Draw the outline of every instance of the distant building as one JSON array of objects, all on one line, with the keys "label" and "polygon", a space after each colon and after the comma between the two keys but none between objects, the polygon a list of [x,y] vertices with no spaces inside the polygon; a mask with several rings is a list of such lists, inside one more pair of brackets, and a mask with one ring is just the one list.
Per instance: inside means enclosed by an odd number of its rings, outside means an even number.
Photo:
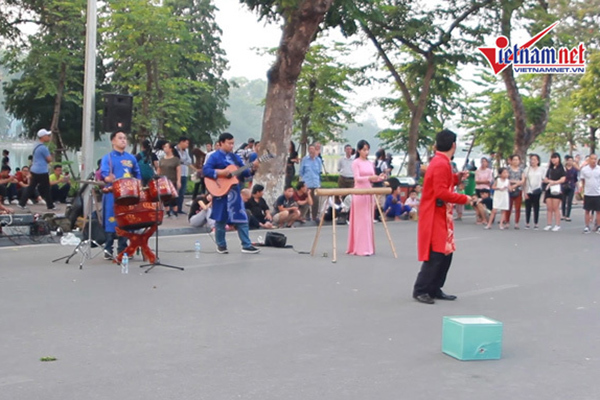
[{"label": "distant building", "polygon": [[343,155],[344,153],[344,149],[345,143],[331,142],[322,146],[322,155]]}]

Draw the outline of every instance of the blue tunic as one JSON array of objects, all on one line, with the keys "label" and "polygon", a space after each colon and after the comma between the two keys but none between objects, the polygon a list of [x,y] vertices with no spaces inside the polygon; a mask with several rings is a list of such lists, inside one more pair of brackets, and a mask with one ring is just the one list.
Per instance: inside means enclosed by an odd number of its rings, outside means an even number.
[{"label": "blue tunic", "polygon": [[[101,177],[103,180],[112,173],[116,179],[134,177],[141,180],[141,173],[136,158],[132,155],[126,152],[121,153],[115,150],[102,157],[100,169]],[[103,194],[103,211],[104,230],[107,232],[115,232],[116,224],[114,208],[114,196],[112,192]],[[109,183],[107,186],[111,186]]]},{"label": "blue tunic", "polygon": [[[247,223],[248,219],[243,202],[241,197],[239,185],[234,185],[230,190],[226,196],[214,197],[212,209],[211,218],[219,222],[225,222],[234,224],[239,223]],[[221,170],[230,165],[235,165],[239,167],[245,166],[242,160],[236,153],[226,153],[221,148],[209,157],[203,168],[203,172],[206,177],[216,179],[217,175],[217,170]],[[248,177],[252,175],[249,169],[241,173],[241,177]]]}]

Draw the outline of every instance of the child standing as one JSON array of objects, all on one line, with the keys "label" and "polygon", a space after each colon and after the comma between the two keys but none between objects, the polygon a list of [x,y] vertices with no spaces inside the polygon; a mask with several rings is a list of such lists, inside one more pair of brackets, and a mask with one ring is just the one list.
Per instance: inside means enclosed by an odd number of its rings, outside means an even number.
[{"label": "child standing", "polygon": [[[496,213],[501,212],[500,214],[502,217],[502,211],[507,211],[510,205],[509,192],[510,182],[508,178],[509,174],[507,168],[499,168],[499,175],[492,188],[494,189],[493,200],[493,208],[488,223],[483,229],[490,229],[495,217]],[[502,219],[499,226],[501,230],[505,229],[504,222]]]}]

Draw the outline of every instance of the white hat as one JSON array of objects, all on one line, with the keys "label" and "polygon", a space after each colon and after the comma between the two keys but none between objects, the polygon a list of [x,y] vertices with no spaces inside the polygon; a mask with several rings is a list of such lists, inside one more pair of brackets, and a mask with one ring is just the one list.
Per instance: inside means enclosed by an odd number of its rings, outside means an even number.
[{"label": "white hat", "polygon": [[51,132],[45,129],[40,129],[37,133],[38,138],[42,138],[42,137],[51,135]]}]

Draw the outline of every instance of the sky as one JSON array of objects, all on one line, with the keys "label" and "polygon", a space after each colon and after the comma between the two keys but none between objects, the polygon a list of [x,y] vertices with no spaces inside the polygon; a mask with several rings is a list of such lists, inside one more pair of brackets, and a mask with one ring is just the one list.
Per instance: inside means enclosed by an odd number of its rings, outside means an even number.
[{"label": "sky", "polygon": [[[246,5],[239,4],[239,0],[219,0],[217,6],[219,10],[216,14],[216,20],[222,31],[222,46],[226,51],[230,69],[224,74],[227,79],[235,77],[245,77],[251,80],[256,79],[266,80],[266,73],[274,61],[274,56],[256,54],[256,49],[278,47],[281,37],[281,27],[275,24],[268,24],[264,21],[258,22],[258,15],[250,11]],[[377,84],[357,88],[349,99],[349,103],[357,107],[369,100],[389,95],[389,88]],[[385,114],[378,106],[368,106],[366,110],[357,116],[357,121],[363,121],[370,118],[375,118],[380,128],[389,126]],[[374,55],[374,50],[368,46],[362,46],[354,49],[349,62],[357,66],[364,64],[366,60],[371,60]],[[332,30],[323,41],[325,42],[350,42],[336,30]]]}]

